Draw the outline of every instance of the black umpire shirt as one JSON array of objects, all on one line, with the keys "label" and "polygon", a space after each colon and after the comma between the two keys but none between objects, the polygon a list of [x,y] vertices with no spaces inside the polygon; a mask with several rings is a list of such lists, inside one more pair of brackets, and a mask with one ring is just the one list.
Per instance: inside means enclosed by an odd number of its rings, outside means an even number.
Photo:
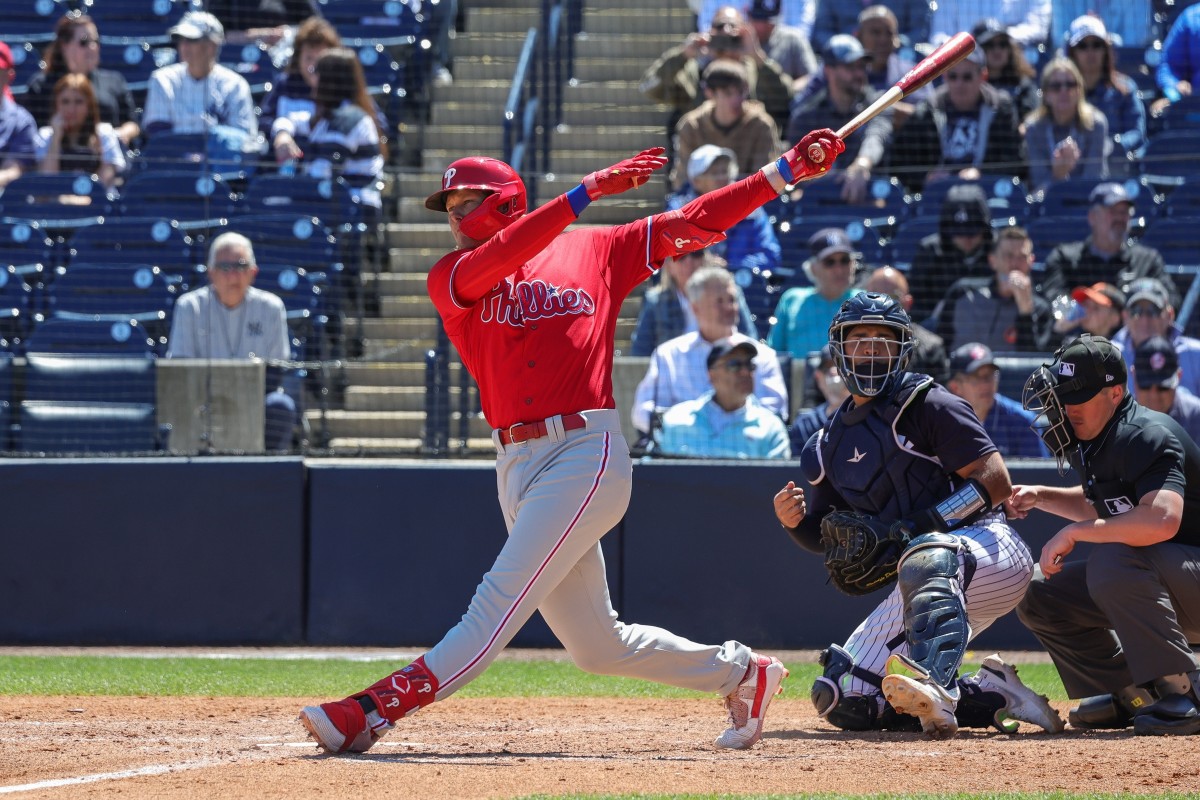
[{"label": "black umpire shirt", "polygon": [[1068,293],[1077,286],[1090,286],[1100,282],[1110,283],[1122,289],[1137,278],[1152,277],[1162,282],[1170,294],[1173,306],[1179,307],[1179,293],[1170,276],[1165,270],[1163,257],[1157,250],[1141,245],[1126,243],[1112,259],[1101,258],[1091,248],[1092,236],[1081,242],[1073,242],[1057,245],[1047,257],[1041,284],[1035,287],[1036,291],[1049,300]]},{"label": "black umpire shirt", "polygon": [[1148,492],[1163,489],[1180,494],[1184,499],[1181,527],[1171,541],[1192,546],[1200,546],[1200,526],[1192,521],[1200,519],[1200,448],[1173,418],[1140,405],[1128,394],[1121,402],[1109,423],[1095,439],[1080,444],[1069,460],[1080,476],[1085,494],[1101,518],[1110,518],[1133,509]]}]

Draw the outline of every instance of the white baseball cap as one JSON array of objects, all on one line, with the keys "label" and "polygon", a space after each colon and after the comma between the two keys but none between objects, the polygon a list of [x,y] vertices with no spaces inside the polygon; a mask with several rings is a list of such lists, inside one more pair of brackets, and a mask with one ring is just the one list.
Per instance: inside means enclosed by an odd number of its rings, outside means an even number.
[{"label": "white baseball cap", "polygon": [[199,11],[185,13],[178,23],[168,31],[169,35],[191,40],[209,39],[219,45],[224,43],[225,39],[223,26],[219,20],[211,13]]},{"label": "white baseball cap", "polygon": [[708,171],[716,160],[723,157],[729,158],[732,163],[736,163],[736,155],[731,149],[711,144],[706,144],[697,148],[689,157],[687,168],[688,179],[692,180]]}]

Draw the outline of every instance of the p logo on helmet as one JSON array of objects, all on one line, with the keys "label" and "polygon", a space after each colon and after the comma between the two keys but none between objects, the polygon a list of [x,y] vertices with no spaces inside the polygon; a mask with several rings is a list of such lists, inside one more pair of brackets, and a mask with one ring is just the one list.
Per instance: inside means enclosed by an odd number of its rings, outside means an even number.
[{"label": "p logo on helmet", "polygon": [[446,197],[452,190],[473,189],[488,192],[482,203],[460,222],[460,230],[467,236],[478,241],[486,240],[524,215],[527,210],[526,190],[520,177],[511,166],[502,161],[486,157],[468,157],[454,161],[444,173],[441,190],[430,195],[425,202],[426,209],[446,212]]}]

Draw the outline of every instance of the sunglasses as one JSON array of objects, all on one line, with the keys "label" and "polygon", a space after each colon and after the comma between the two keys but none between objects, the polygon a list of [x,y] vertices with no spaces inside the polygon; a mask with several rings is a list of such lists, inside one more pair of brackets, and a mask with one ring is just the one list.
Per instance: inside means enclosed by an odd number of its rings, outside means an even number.
[{"label": "sunglasses", "polygon": [[842,255],[841,257],[831,257],[821,260],[821,264],[826,267],[835,267],[850,266],[852,263],[851,257]]},{"label": "sunglasses", "polygon": [[90,46],[94,44],[98,44],[98,39],[96,38],[86,36],[74,41],[74,43],[82,47],[86,47]]},{"label": "sunglasses", "polygon": [[1073,49],[1078,50],[1101,50],[1107,47],[1106,43],[1098,39],[1092,38],[1094,39],[1086,39],[1075,46]]},{"label": "sunglasses", "polygon": [[757,366],[753,361],[746,359],[731,359],[720,364],[727,372],[735,372],[745,370],[752,372],[756,371]]},{"label": "sunglasses", "polygon": [[243,259],[233,261],[219,261],[214,263],[214,268],[220,271],[225,272],[246,271],[250,269],[253,265],[249,262]]},{"label": "sunglasses", "polygon": [[1077,89],[1079,84],[1074,81],[1054,81],[1047,83],[1045,87],[1046,91],[1055,92],[1060,91]]},{"label": "sunglasses", "polygon": [[1162,310],[1155,308],[1132,308],[1128,310],[1130,316],[1136,318],[1143,317],[1154,318],[1158,318],[1162,316]]}]

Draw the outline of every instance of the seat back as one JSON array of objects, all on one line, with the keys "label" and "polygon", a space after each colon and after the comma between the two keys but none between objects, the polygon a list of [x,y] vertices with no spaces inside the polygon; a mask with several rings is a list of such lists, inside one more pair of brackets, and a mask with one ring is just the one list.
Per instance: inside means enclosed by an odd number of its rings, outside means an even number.
[{"label": "seat back", "polygon": [[102,265],[72,264],[47,287],[47,311],[55,318],[101,320],[112,322],[136,321],[155,343],[157,352],[164,352],[170,324],[170,318],[178,288],[169,281],[157,266],[142,264],[122,265],[118,264]]},{"label": "seat back", "polygon": [[1192,217],[1174,216],[1153,220],[1139,238],[1139,243],[1157,249],[1162,255],[1165,262],[1175,264],[1200,264],[1200,215]]},{"label": "seat back", "polygon": [[23,399],[32,401],[71,402],[101,402],[154,404],[156,394],[155,359],[144,356],[135,356],[58,353],[31,353],[26,358]]},{"label": "seat back", "polygon": [[53,174],[26,172],[9,184],[0,195],[0,216],[11,218],[39,220],[78,220],[102,217],[112,212],[114,197],[96,176],[83,173],[61,173]]},{"label": "seat back", "polygon": [[150,452],[163,449],[163,444],[156,418],[155,406],[147,404],[92,403],[73,401],[54,402],[46,401],[23,401],[20,406],[18,428],[14,436],[14,449],[26,452],[49,453],[113,453]]},{"label": "seat back", "polygon": [[52,317],[37,324],[27,338],[25,350],[29,353],[122,354],[148,356],[154,353],[156,346],[142,325],[135,320],[118,321],[72,318]]},{"label": "seat back", "polygon": [[238,213],[240,208],[236,194],[222,175],[191,171],[153,170],[134,174],[122,189],[119,205],[122,215],[138,217],[161,217],[187,222],[228,218]]},{"label": "seat back", "polygon": [[354,197],[349,186],[341,179],[316,178],[305,175],[286,176],[275,173],[258,175],[249,182],[245,191],[243,213],[254,215],[271,214],[300,214],[318,218],[335,231],[344,231],[362,221],[361,203]]},{"label": "seat back", "polygon": [[851,214],[859,219],[871,219],[885,217],[901,218],[909,214],[909,198],[900,182],[894,178],[876,178],[870,182],[866,196],[861,203],[847,203],[841,196],[843,188],[839,182],[828,180],[807,181],[800,186],[801,195],[793,207],[796,217],[830,214]]},{"label": "seat back", "polygon": [[3,12],[3,23],[5,36],[15,39],[31,37],[44,37],[47,32],[53,31],[57,20],[73,9],[70,0],[5,0]]},{"label": "seat back", "polygon": [[366,31],[366,36],[380,36],[421,35],[424,25],[424,17],[418,14],[415,8],[404,0],[319,0],[321,15],[337,28],[344,38],[360,35],[359,31]]},{"label": "seat back", "polygon": [[151,217],[109,219],[103,224],[82,229],[76,232],[68,242],[69,263],[113,264],[148,264],[158,267],[165,275],[178,277],[186,284],[193,282],[197,274],[197,264],[203,261],[203,255],[195,252],[199,248],[175,220]]}]

